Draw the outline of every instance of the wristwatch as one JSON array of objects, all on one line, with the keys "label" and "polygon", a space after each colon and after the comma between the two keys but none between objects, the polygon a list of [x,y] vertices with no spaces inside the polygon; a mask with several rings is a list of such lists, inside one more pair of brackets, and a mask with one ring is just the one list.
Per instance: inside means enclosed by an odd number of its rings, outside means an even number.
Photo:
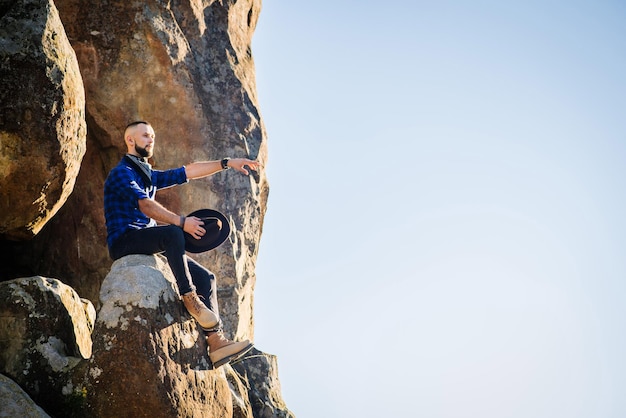
[{"label": "wristwatch", "polygon": [[221,161],[221,168],[224,170],[226,170],[230,168],[228,165],[230,158],[223,158]]}]

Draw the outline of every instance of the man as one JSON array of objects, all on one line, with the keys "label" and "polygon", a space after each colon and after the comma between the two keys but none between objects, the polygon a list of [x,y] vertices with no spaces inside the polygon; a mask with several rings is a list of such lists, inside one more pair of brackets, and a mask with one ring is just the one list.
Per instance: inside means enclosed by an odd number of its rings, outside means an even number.
[{"label": "man", "polygon": [[195,162],[183,167],[163,171],[153,170],[146,160],[154,154],[155,134],[151,125],[144,121],[136,121],[127,126],[123,135],[128,153],[109,174],[104,184],[104,203],[109,253],[114,260],[130,254],[147,254],[164,253],[175,277],[184,306],[205,331],[209,350],[209,356],[215,368],[227,363],[253,348],[249,341],[233,342],[224,337],[218,309],[216,284],[214,275],[185,254],[185,231],[198,241],[207,233],[202,219],[193,216],[185,217],[172,212],[154,200],[157,190],[185,183],[190,179],[206,177],[231,167],[245,175],[250,174],[246,168],[258,170],[259,162],[243,158],[237,158],[212,161]]}]

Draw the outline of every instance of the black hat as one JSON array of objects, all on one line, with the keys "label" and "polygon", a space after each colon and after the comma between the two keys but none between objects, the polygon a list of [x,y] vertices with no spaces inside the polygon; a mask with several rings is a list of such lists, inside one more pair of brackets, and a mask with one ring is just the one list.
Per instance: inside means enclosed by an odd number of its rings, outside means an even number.
[{"label": "black hat", "polygon": [[197,217],[204,221],[203,227],[206,231],[205,235],[198,239],[186,232],[184,233],[186,242],[185,249],[191,253],[199,253],[211,250],[219,246],[227,239],[230,234],[230,226],[228,220],[225,215],[215,210],[209,209],[200,209],[189,214],[188,217]]}]

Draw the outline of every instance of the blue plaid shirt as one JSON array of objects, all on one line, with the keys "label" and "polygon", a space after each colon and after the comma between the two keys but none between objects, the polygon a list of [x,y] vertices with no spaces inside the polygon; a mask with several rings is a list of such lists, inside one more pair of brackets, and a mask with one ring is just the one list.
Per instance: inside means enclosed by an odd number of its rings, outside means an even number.
[{"label": "blue plaid shirt", "polygon": [[105,182],[104,189],[104,207],[107,232],[107,243],[110,248],[115,241],[128,230],[155,226],[156,222],[142,213],[138,206],[138,201],[142,199],[154,199],[157,190],[167,188],[179,184],[183,184],[188,181],[184,167],[162,171],[153,169],[151,174],[152,185],[147,184],[138,172],[123,158],[118,165],[111,170]]}]

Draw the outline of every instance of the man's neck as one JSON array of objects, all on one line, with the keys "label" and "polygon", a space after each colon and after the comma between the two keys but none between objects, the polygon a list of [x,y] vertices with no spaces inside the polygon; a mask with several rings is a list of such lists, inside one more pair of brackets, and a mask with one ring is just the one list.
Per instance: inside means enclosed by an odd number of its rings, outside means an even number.
[{"label": "man's neck", "polygon": [[141,156],[135,153],[129,152],[126,154],[136,159],[143,162],[148,163],[147,158]]}]

